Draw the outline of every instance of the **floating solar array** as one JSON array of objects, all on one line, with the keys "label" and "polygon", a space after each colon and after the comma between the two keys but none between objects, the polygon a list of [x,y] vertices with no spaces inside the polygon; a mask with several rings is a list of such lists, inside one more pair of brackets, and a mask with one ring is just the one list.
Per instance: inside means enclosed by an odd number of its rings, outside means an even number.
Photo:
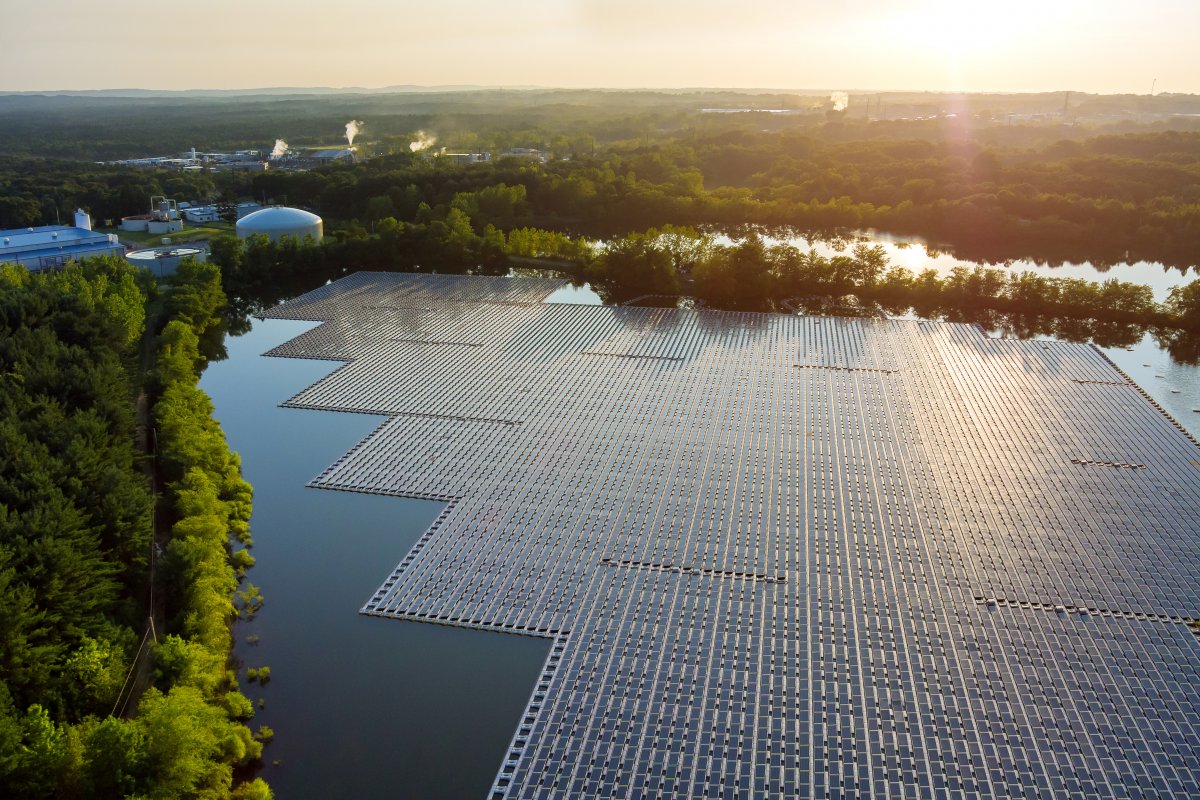
[{"label": "floating solar array", "polygon": [[970,325],[541,303],[560,283],[548,280],[359,273],[292,301],[268,316],[326,322],[270,354],[345,362],[287,405],[384,415],[382,425],[314,480],[315,487],[445,500],[446,510],[363,608],[364,613],[549,637],[552,650],[494,784],[491,798],[663,797],[954,798],[1194,798],[1200,796],[1200,643],[1190,623],[1200,612],[1200,448],[1095,349],[1090,346],[990,339]]}]

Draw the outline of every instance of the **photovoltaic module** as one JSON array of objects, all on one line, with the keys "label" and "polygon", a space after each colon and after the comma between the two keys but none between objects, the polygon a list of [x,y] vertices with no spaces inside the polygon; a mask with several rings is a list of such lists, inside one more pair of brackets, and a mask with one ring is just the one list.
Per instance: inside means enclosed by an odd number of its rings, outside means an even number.
[{"label": "photovoltaic module", "polygon": [[993,339],[965,324],[543,303],[561,280],[357,273],[278,307],[265,316],[324,322],[268,354],[344,362],[285,405],[382,415],[382,424],[312,482],[320,488],[442,500],[447,507],[363,608],[363,613],[550,638],[550,652],[489,798],[668,797],[727,798],[1200,798],[1200,530],[1200,447],[1096,349],[1088,345]]}]

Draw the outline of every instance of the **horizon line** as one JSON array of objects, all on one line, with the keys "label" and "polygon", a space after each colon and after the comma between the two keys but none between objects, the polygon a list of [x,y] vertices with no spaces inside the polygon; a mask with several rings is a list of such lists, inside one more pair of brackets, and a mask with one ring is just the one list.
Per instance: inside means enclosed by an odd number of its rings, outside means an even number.
[{"label": "horizon line", "polygon": [[266,94],[314,92],[358,94],[381,93],[414,93],[491,91],[534,92],[648,92],[679,93],[694,92],[785,93],[806,96],[816,96],[837,92],[864,94],[1000,95],[1028,95],[1069,93],[1102,97],[1109,96],[1155,97],[1162,96],[1180,97],[1195,96],[1192,92],[1160,92],[1142,94],[1127,92],[1097,92],[1066,88],[1033,90],[982,89],[978,90],[958,89],[795,88],[740,86],[561,86],[530,84],[393,84],[382,86],[312,86],[306,85],[216,88],[200,87],[170,89],[131,87],[28,89],[0,89],[0,96],[29,95],[62,95],[135,93],[140,94]]}]

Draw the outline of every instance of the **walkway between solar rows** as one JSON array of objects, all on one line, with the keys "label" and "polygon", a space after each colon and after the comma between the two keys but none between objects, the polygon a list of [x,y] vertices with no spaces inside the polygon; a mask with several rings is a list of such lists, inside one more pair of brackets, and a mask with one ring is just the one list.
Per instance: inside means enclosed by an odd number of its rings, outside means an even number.
[{"label": "walkway between solar rows", "polygon": [[1092,346],[992,339],[968,325],[541,303],[561,282],[539,279],[357,273],[273,310],[269,317],[325,321],[270,354],[346,362],[286,405],[384,415],[380,427],[314,480],[318,487],[444,500],[447,509],[364,607],[364,613],[550,637],[556,642],[495,782],[492,797],[1122,798],[1200,796],[1200,642],[1186,623],[1200,613],[1200,449]]}]

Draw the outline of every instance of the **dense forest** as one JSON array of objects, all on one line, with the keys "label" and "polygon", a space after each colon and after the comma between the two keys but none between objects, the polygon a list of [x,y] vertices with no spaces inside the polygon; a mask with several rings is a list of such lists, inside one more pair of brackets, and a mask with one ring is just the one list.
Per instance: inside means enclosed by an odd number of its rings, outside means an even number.
[{"label": "dense forest", "polygon": [[472,219],[504,228],[527,225],[605,237],[663,224],[727,227],[751,225],[779,226],[806,232],[833,232],[870,228],[921,236],[963,258],[995,263],[1021,258],[1052,262],[1089,260],[1101,266],[1146,259],[1185,269],[1196,266],[1200,245],[1200,134],[1169,131],[1062,141],[1031,149],[1001,149],[949,137],[931,140],[887,138],[831,142],[828,134],[735,132],[612,147],[597,155],[537,165],[503,160],[492,164],[460,166],[410,155],[384,157],[356,165],[303,173],[271,172],[253,177],[246,190],[256,196],[314,208],[332,221],[412,219],[422,206],[451,206],[458,195],[497,186],[520,190],[520,196],[478,209]]},{"label": "dense forest", "polygon": [[788,131],[823,128],[830,120],[846,129],[828,132],[837,138],[897,137],[888,126],[903,128],[909,138],[938,137],[946,120],[987,144],[1024,146],[1089,137],[1098,129],[1116,133],[1158,128],[1197,129],[1200,96],[1162,93],[1154,96],[1102,95],[1074,92],[960,94],[925,92],[851,93],[845,110],[837,111],[830,93],[705,89],[674,90],[528,89],[405,90],[401,86],[388,91],[296,90],[153,92],[0,93],[0,155],[94,161],[180,153],[195,145],[199,150],[270,149],[277,137],[299,146],[339,143],[347,119],[366,120],[365,153],[380,154],[407,148],[414,132],[424,130],[452,149],[527,146],[552,150],[563,156],[585,153],[592,146],[730,130]]},{"label": "dense forest", "polygon": [[[258,779],[234,785],[233,769],[260,758],[262,745],[243,723],[254,713],[228,664],[239,575],[253,560],[230,547],[231,539],[247,544],[250,492],[196,382],[203,340],[211,340],[225,300],[215,268],[190,265],[145,312],[155,286],[122,260],[102,257],[41,275],[13,266],[0,266],[0,494],[0,796],[28,798],[269,798],[270,789]],[[151,403],[136,402],[145,379]],[[145,443],[157,443],[155,455],[145,453]]]},{"label": "dense forest", "polygon": [[[415,217],[422,205],[448,208],[457,195],[502,185],[524,191],[516,203],[470,214],[476,223],[506,230],[525,225],[604,238],[665,224],[715,227],[774,226],[823,233],[871,228],[921,237],[965,259],[995,263],[1026,257],[1052,263],[1087,260],[1101,266],[1146,259],[1182,269],[1197,266],[1200,227],[1200,99],[1192,96],[1104,97],[1067,93],[1039,95],[860,95],[838,112],[821,96],[720,92],[480,92],[267,97],[157,96],[139,98],[0,96],[0,158],[0,181],[0,227],[52,222],[54,212],[82,205],[103,221],[144,210],[150,192],[194,200],[220,192],[315,209],[333,226]],[[191,145],[269,148],[277,136],[298,144],[343,142],[343,122],[352,117],[367,119],[360,143],[360,163],[301,171],[195,176],[41,160],[177,154]],[[512,146],[540,148],[553,156],[546,165],[505,158],[470,166],[427,156],[442,148],[500,153]],[[436,146],[420,154],[409,151],[414,136]],[[742,113],[704,113],[710,107],[749,109]]]}]

